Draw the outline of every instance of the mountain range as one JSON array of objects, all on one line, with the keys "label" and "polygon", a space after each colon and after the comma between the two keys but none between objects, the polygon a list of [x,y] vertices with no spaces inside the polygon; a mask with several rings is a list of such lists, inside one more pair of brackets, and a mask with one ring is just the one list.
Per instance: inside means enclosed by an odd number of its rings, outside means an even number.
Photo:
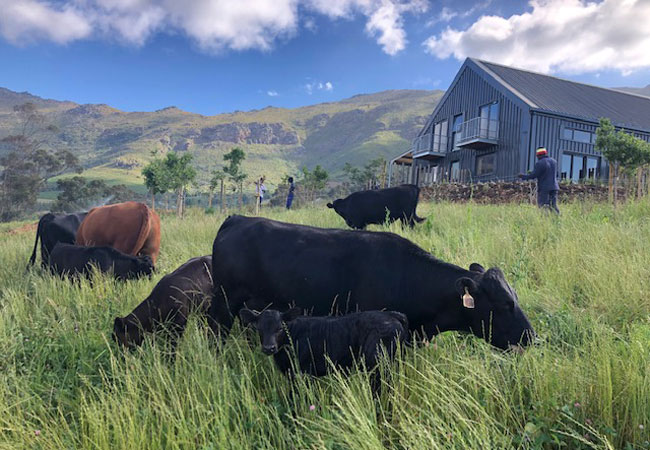
[{"label": "mountain range", "polygon": [[152,112],[125,112],[104,104],[78,104],[73,102],[44,99],[26,92],[18,93],[0,87],[0,137],[12,133],[18,121],[12,107],[27,102],[33,102],[45,116],[48,123],[56,125],[59,131],[47,142],[53,148],[67,148],[77,155],[85,169],[83,176],[142,188],[141,169],[152,157],[153,152],[160,155],[170,151],[193,153],[201,182],[206,182],[211,171],[223,165],[223,155],[235,146],[244,149],[247,155],[243,169],[252,178],[266,174],[270,185],[277,184],[286,174],[296,174],[302,166],[312,168],[319,164],[337,178],[346,162],[359,166],[377,157],[389,159],[407,148],[444,92],[420,90],[394,90],[358,95],[339,101],[289,109],[269,106],[263,109],[206,116],[185,111],[172,106]]}]

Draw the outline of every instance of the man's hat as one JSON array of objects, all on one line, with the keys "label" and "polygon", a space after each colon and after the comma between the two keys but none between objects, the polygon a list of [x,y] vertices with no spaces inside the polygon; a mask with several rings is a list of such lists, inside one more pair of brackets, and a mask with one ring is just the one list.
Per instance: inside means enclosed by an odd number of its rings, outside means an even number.
[{"label": "man's hat", "polygon": [[547,155],[548,153],[546,148],[544,147],[538,147],[536,151],[536,156],[540,156]]}]

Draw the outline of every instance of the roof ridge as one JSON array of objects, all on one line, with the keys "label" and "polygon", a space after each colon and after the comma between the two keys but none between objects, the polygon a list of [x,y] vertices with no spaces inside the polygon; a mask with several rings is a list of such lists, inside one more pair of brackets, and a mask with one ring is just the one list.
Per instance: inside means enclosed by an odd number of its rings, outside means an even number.
[{"label": "roof ridge", "polygon": [[612,88],[609,88],[592,84],[568,79],[531,70],[506,65],[476,58],[469,58],[476,62],[484,64],[494,65],[508,69],[529,73],[546,77],[574,84],[577,84],[622,94],[628,95],[650,101],[650,97],[640,94],[633,93]]},{"label": "roof ridge", "polygon": [[531,108],[539,108],[539,106],[510,84],[488,67],[485,66],[485,61],[480,60],[472,58],[468,58],[486,72],[499,83],[518,97]]}]

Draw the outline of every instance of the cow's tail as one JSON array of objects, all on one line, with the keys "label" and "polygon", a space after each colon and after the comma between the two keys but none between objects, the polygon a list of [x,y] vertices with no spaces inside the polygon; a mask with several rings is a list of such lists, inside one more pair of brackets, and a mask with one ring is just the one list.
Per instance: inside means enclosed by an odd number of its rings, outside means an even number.
[{"label": "cow's tail", "polygon": [[140,204],[141,208],[144,212],[143,222],[140,228],[140,231],[134,247],[131,253],[133,256],[137,256],[138,252],[143,248],[145,242],[149,235],[152,225],[153,218],[151,216],[152,214],[149,208],[145,204]]},{"label": "cow's tail", "polygon": [[414,216],[413,217],[416,222],[420,223],[426,220],[426,218],[423,218],[416,215],[418,214],[414,214]]},{"label": "cow's tail", "polygon": [[28,263],[27,268],[28,269],[34,265],[36,258],[36,254],[38,245],[39,237],[43,241],[41,236],[44,224],[51,214],[48,214],[40,218],[39,223],[38,221],[36,236],[33,251]]}]

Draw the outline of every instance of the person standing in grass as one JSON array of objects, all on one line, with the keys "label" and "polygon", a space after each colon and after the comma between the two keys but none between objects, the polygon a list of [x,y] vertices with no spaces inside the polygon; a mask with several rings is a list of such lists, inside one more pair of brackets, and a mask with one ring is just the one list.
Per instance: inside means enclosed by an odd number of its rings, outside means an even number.
[{"label": "person standing in grass", "polygon": [[288,181],[289,187],[286,203],[286,209],[291,209],[291,206],[293,201],[295,188],[294,181],[293,177],[288,177]]},{"label": "person standing in grass", "polygon": [[537,161],[533,171],[528,174],[518,174],[519,178],[526,180],[537,179],[537,197],[538,207],[549,209],[558,214],[560,213],[557,204],[557,198],[559,187],[557,180],[557,164],[556,160],[548,156],[547,148],[539,147],[536,151]]},{"label": "person standing in grass", "polygon": [[260,208],[262,203],[264,196],[265,191],[266,193],[266,187],[264,183],[265,181],[265,176],[261,176],[256,185],[256,194],[258,205]]}]

